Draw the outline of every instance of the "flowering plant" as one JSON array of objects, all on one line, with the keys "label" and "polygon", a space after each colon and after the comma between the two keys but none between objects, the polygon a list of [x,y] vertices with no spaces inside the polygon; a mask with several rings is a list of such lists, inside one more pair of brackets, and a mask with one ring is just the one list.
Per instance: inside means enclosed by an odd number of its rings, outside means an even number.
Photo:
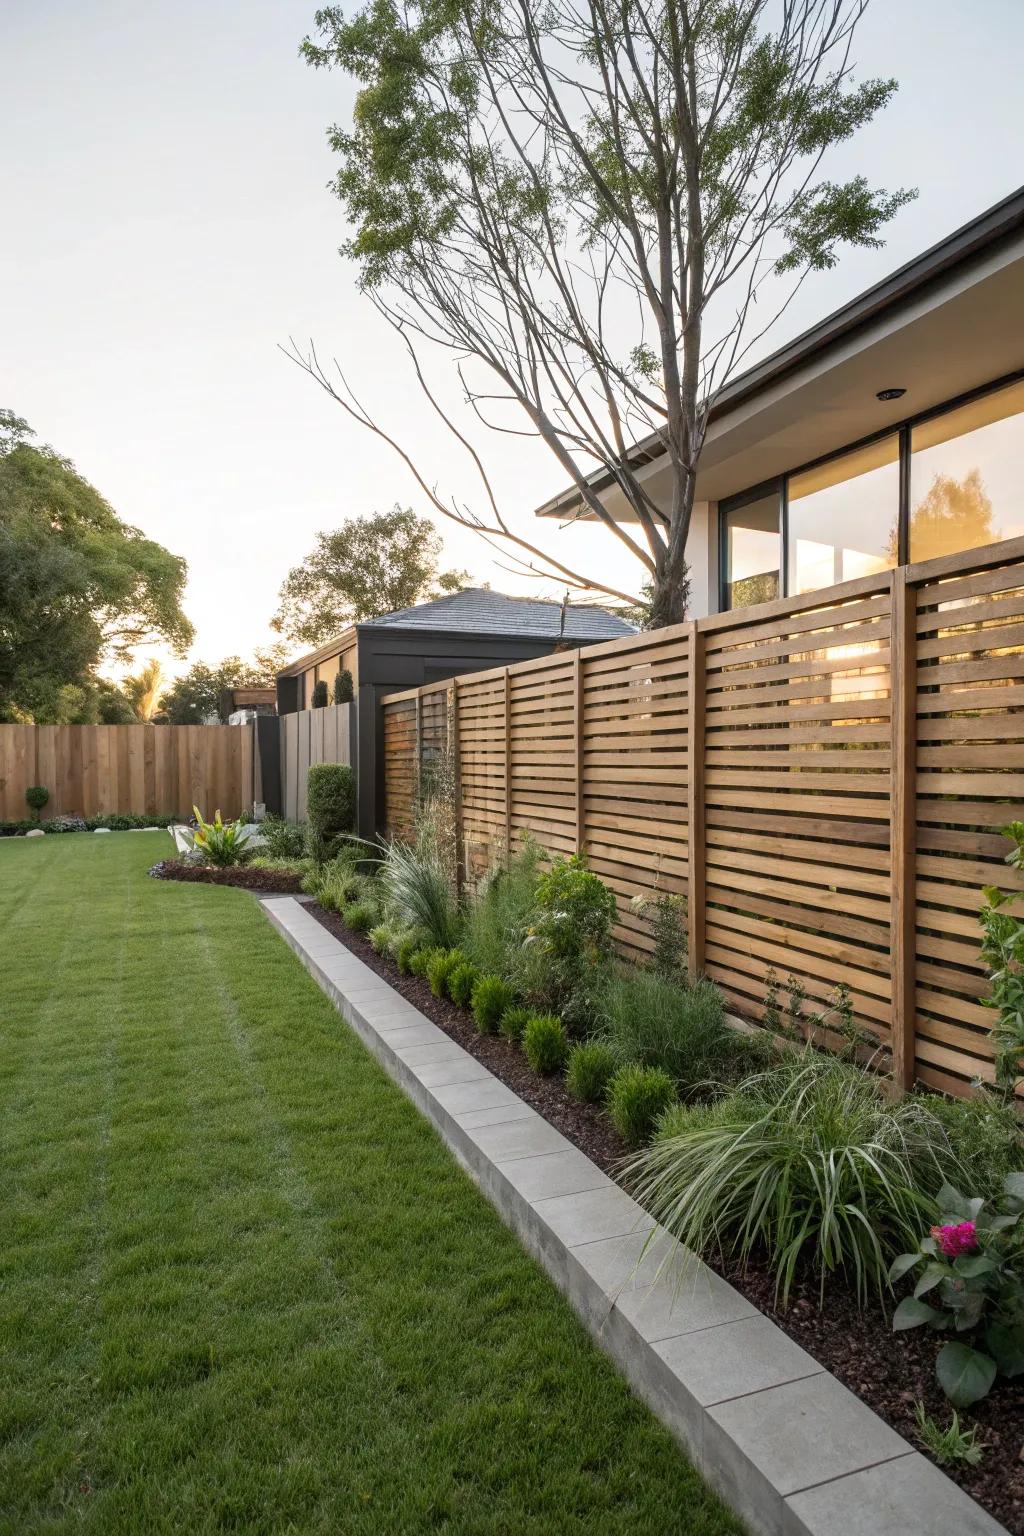
[{"label": "flowering plant", "polygon": [[943,1186],[936,1200],[939,1218],[914,1253],[899,1255],[890,1268],[890,1281],[896,1281],[922,1265],[913,1294],[901,1301],[894,1314],[894,1331],[924,1326],[973,1336],[974,1344],[951,1340],[939,1351],[936,1366],[939,1383],[954,1406],[965,1407],[987,1395],[998,1373],[1010,1378],[1024,1373],[1024,1285],[1020,1223],[1024,1208],[1024,1173],[1012,1173],[1005,1180],[1001,1210],[987,1210],[981,1198],[966,1198],[950,1185]]}]

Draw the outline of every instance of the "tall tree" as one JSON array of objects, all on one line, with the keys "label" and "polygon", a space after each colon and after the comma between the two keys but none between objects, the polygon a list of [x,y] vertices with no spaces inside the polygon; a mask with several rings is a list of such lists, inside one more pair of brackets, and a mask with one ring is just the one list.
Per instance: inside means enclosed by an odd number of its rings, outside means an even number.
[{"label": "tall tree", "polygon": [[171,723],[196,724],[221,717],[222,692],[232,687],[273,687],[278,673],[288,661],[290,648],[280,643],[256,652],[253,662],[244,662],[240,657],[231,656],[214,665],[196,661],[180,678],[176,679],[164,695],[163,704]]},{"label": "tall tree", "polygon": [[354,622],[376,617],[437,595],[462,589],[469,581],[468,572],[437,571],[443,547],[432,521],[398,505],[388,512],[350,519],[336,530],[319,533],[313,550],[288,574],[280,590],[280,607],[272,622],[273,628],[298,644],[314,647],[324,643]]},{"label": "tall tree", "polygon": [[[313,345],[288,353],[353,416],[399,451],[433,508],[513,553],[526,569],[636,602],[637,594],[589,578],[542,551],[517,530],[475,447],[444,408],[421,365],[421,344],[436,344],[453,358],[466,397],[484,425],[540,438],[578,492],[580,514],[602,522],[638,562],[654,625],[683,618],[687,589],[685,548],[709,412],[718,394],[809,272],[834,266],[842,245],[877,246],[881,227],[912,193],[873,190],[861,175],[836,183],[821,175],[822,159],[883,107],[897,88],[893,80],[852,81],[850,45],[868,0],[370,0],[349,18],[333,4],[316,13],[317,38],[302,45],[310,65],[345,69],[360,85],[352,123],[329,132],[341,163],[334,186],[356,230],[345,251],[360,264],[362,286],[405,343],[427,399],[480,472],[479,505],[446,496],[356,394],[344,372],[322,366]],[[653,499],[642,475],[651,449],[634,450],[647,437],[663,450],[670,473],[667,499]],[[612,518],[594,482],[618,489],[630,520]]]},{"label": "tall tree", "polygon": [[0,717],[20,714],[43,720],[59,717],[59,693],[63,686],[88,687],[102,658],[126,658],[139,644],[162,642],[180,654],[191,641],[193,630],[180,605],[186,574],[185,562],[119,519],[105,499],[66,460],[48,447],[36,448],[27,441],[32,431],[23,420],[8,411],[0,412]]},{"label": "tall tree", "polygon": [[139,672],[126,678],[123,687],[124,692],[131,702],[137,720],[146,723],[151,722],[162,706],[164,689],[164,674],[162,664],[158,658],[150,658],[142,667]]}]

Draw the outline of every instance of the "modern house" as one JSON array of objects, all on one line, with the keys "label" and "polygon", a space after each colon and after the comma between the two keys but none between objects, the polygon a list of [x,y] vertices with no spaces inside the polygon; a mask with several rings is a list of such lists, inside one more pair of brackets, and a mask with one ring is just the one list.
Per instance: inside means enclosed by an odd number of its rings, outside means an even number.
[{"label": "modern house", "polygon": [[566,603],[511,596],[475,587],[352,625],[338,637],[290,664],[277,677],[277,709],[280,717],[310,709],[316,682],[325,682],[331,699],[336,675],[344,669],[351,675],[358,716],[359,835],[372,837],[378,829],[382,751],[380,700],[391,692],[635,633],[635,626],[609,610],[594,604]]},{"label": "modern house", "polygon": [[[691,618],[814,590],[893,567],[1004,540],[1024,533],[1024,199],[1022,188],[728,384],[714,402],[700,467],[688,551],[691,579]],[[631,455],[656,503],[668,505],[668,476],[663,447],[657,434],[635,445]],[[538,508],[537,515],[567,522],[587,516],[575,487]],[[606,473],[593,478],[609,510],[628,521],[633,516]]]}]

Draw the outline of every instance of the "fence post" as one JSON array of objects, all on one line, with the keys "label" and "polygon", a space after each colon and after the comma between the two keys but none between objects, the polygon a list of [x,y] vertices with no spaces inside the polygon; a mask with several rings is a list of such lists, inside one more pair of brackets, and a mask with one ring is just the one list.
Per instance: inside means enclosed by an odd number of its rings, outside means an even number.
[{"label": "fence post", "polygon": [[584,807],[584,759],[583,736],[584,711],[583,664],[581,653],[578,648],[574,653],[573,670],[574,692],[574,747],[575,815],[575,845],[577,854],[583,854],[585,842]]},{"label": "fence post", "polygon": [[510,668],[506,665],[504,669],[504,775],[505,797],[505,862],[507,867],[512,857],[512,732]]},{"label": "fence post", "polygon": [[420,804],[422,793],[422,701],[421,690],[417,687],[415,702],[415,768],[414,777],[413,808],[414,820]]},{"label": "fence post", "polygon": [[465,881],[465,838],[463,817],[459,715],[459,681],[457,677],[452,680],[449,718],[448,747],[451,760],[455,824],[454,829],[455,843],[456,893],[461,896]]},{"label": "fence post", "polygon": [[915,1076],[916,946],[915,864],[916,860],[916,588],[907,581],[906,567],[896,567],[891,574],[890,692],[891,724],[890,839],[891,882],[890,899],[890,961],[892,996],[891,1021],[893,1076],[897,1089],[910,1089]]},{"label": "fence post", "polygon": [[705,641],[696,621],[689,623],[688,659],[689,667],[687,715],[688,792],[687,799],[688,821],[687,937],[688,943],[688,968],[691,979],[695,979],[703,972],[705,955],[706,900],[704,761],[705,717]]}]

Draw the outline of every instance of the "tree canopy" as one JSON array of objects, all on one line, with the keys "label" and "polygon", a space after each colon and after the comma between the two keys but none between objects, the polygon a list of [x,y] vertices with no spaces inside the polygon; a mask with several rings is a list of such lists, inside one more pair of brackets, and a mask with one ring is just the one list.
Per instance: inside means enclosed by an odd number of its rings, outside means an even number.
[{"label": "tree canopy", "polygon": [[[313,345],[289,353],[351,415],[398,450],[433,508],[512,552],[526,569],[636,602],[640,584],[650,583],[653,624],[683,618],[687,591],[685,549],[709,413],[721,389],[784,310],[805,274],[834,266],[844,246],[878,246],[883,225],[913,193],[872,188],[861,174],[836,183],[823,173],[823,159],[884,107],[897,87],[892,79],[853,80],[851,44],[867,0],[517,0],[368,0],[353,12],[331,4],[316,13],[317,38],[303,44],[310,65],[344,69],[359,85],[352,121],[329,132],[340,163],[334,187],[355,230],[345,252],[359,264],[363,288],[405,343],[429,404],[480,474],[478,501],[447,496],[356,391],[350,372],[323,367]],[[423,360],[435,348],[450,358],[465,396],[484,427],[536,437],[549,448],[577,496],[577,514],[601,522],[636,561],[633,587],[594,580],[541,549],[513,525],[515,507],[490,478],[479,450],[442,404]],[[669,490],[655,499],[643,472],[655,447],[664,454]],[[609,487],[622,510],[613,517],[601,492]]]},{"label": "tree canopy", "polygon": [[280,605],[272,624],[275,629],[297,644],[315,647],[332,638],[351,623],[376,617],[467,586],[468,572],[438,570],[443,544],[432,521],[397,505],[390,511],[349,519],[336,530],[318,533],[314,548],[299,565],[290,570],[280,590]]},{"label": "tree canopy", "polygon": [[160,642],[182,655],[192,639],[193,630],[182,608],[186,562],[120,519],[102,496],[54,449],[30,445],[31,428],[9,410],[0,414],[0,717],[60,718],[62,688],[94,689],[96,668],[104,659],[125,659],[140,644]]},{"label": "tree canopy", "polygon": [[246,662],[237,656],[229,656],[216,665],[198,661],[164,691],[161,704],[172,724],[198,724],[221,716],[221,701],[224,690],[235,687],[274,687],[277,672],[286,664],[288,648],[279,644],[257,652],[254,661]]}]

